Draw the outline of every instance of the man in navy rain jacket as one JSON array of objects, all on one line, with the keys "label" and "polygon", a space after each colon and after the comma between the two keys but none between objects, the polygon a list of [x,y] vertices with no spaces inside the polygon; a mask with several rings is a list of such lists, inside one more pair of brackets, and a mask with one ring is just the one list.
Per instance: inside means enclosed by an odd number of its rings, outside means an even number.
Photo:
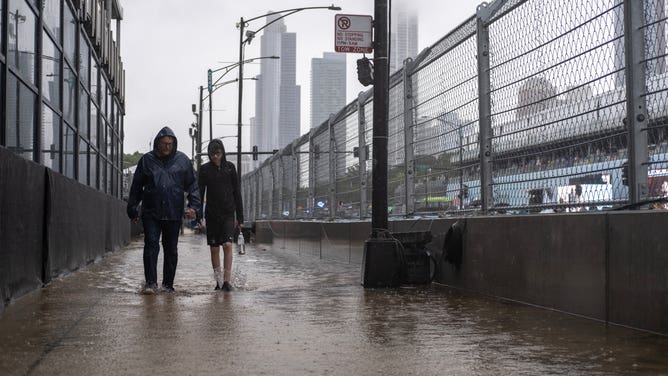
[{"label": "man in navy rain jacket", "polygon": [[[143,258],[145,278],[145,289],[157,289],[157,263],[160,246],[161,233],[164,255],[163,278],[162,285],[165,290],[174,291],[173,285],[178,260],[177,245],[183,214],[188,218],[196,218],[201,211],[201,202],[196,177],[191,162],[185,154],[177,150],[177,140],[172,130],[168,127],[163,127],[154,139],[153,150],[143,155],[137,164],[128,200],[127,213],[130,219],[136,222],[139,218],[138,205],[142,203],[141,214],[144,230],[144,249]],[[188,193],[188,207],[184,210],[184,192]]]}]

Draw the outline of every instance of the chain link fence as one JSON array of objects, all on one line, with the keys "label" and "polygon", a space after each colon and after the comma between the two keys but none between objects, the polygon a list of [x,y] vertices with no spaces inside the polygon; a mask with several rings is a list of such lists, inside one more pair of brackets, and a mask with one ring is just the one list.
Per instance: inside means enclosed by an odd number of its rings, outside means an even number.
[{"label": "chain link fence", "polygon": [[[663,209],[668,192],[668,123],[667,18],[668,0],[582,0],[498,1],[480,4],[475,14],[413,59],[406,59],[403,69],[391,75],[389,89],[388,144],[388,213],[397,216],[412,216],[483,213],[577,212],[647,205]],[[284,148],[243,178],[242,184],[248,219],[327,219],[368,218],[371,213],[373,154],[373,97],[370,89],[320,126]]]}]

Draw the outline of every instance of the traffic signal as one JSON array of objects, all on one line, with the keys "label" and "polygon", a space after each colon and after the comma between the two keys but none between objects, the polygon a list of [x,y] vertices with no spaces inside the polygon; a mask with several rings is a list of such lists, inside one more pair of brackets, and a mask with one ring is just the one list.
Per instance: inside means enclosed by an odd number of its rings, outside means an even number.
[{"label": "traffic signal", "polygon": [[253,146],[252,147],[252,160],[257,161],[258,159],[258,147],[259,146],[255,145]]},{"label": "traffic signal", "polygon": [[357,60],[357,68],[358,80],[363,86],[367,86],[373,84],[374,80],[374,72],[373,63],[368,58],[364,57]]},{"label": "traffic signal", "polygon": [[628,162],[624,162],[621,167],[622,169],[622,184],[626,186],[628,186]]}]

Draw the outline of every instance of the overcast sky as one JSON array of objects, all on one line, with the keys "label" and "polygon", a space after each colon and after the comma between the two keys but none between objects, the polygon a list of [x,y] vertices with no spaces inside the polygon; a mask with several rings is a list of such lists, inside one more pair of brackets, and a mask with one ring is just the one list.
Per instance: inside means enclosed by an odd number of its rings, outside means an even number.
[{"label": "overcast sky", "polygon": [[[242,1],[218,0],[120,0],[125,16],[121,24],[121,55],[126,73],[125,153],[149,151],[149,145],[161,127],[168,125],[174,130],[179,140],[179,149],[190,156],[191,144],[187,129],[195,119],[191,112],[191,105],[198,102],[200,85],[207,87],[207,68],[216,69],[237,61],[239,52],[239,34],[236,24],[242,15],[246,20],[272,11],[311,6],[329,6],[333,1],[297,0],[246,0]],[[308,132],[310,117],[310,65],[312,57],[322,57],[322,52],[334,52],[334,14],[357,14],[374,16],[374,0],[335,0],[333,4],[342,7],[342,11],[306,10],[289,16],[284,19],[288,32],[297,32],[297,84],[301,86],[301,134]],[[418,10],[419,36],[419,51],[431,45],[472,15],[480,1],[456,0],[410,0],[409,4]],[[233,83],[220,88],[213,95],[213,137],[237,135],[237,84]],[[366,89],[357,82],[355,62],[362,54],[346,54],[348,71],[347,84],[347,102],[354,100],[359,92]],[[247,124],[249,118],[254,116],[254,81],[244,81],[243,123]],[[259,57],[259,37],[245,51],[246,58]],[[259,64],[245,65],[244,77],[252,77],[259,73]],[[226,150],[236,149],[236,138],[224,138]],[[243,151],[250,149],[247,128],[242,135]],[[247,30],[259,29],[266,21],[262,18],[251,23]],[[208,113],[204,111],[204,131],[203,139],[208,139]],[[234,69],[222,81],[235,79],[238,73]]]}]

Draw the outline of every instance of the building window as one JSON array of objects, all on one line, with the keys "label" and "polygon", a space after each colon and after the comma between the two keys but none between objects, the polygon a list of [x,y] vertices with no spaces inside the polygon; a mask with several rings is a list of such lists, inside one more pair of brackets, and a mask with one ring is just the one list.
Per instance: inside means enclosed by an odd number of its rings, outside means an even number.
[{"label": "building window", "polygon": [[61,122],[60,117],[45,104],[42,107],[42,123],[41,138],[42,164],[50,168],[55,171],[60,172],[60,134]]},{"label": "building window", "polygon": [[90,186],[96,189],[98,188],[98,173],[97,169],[98,161],[98,154],[93,150],[91,150],[90,155]]},{"label": "building window", "polygon": [[106,83],[104,75],[101,75],[100,80],[100,101],[99,105],[100,113],[105,119],[109,119],[108,118],[106,110]]},{"label": "building window", "polygon": [[107,191],[106,191],[108,194],[112,194],[113,190],[112,181],[112,177],[113,165],[110,163],[107,164],[106,179],[106,185]]},{"label": "building window", "polygon": [[74,129],[69,126],[63,126],[64,133],[63,138],[63,169],[62,173],[66,176],[73,179],[75,178],[75,147],[76,133]]},{"label": "building window", "polygon": [[7,103],[9,104],[7,114],[6,145],[9,149],[27,159],[33,160],[34,124],[35,119],[34,115],[36,95],[24,85],[12,74],[9,74],[7,82]]},{"label": "building window", "polygon": [[95,149],[99,149],[98,132],[99,127],[98,124],[97,109],[95,105],[91,103],[90,110],[90,140],[91,144]]},{"label": "building window", "polygon": [[80,49],[79,72],[79,78],[81,82],[86,89],[89,89],[90,59],[90,51],[84,35],[85,34],[81,34],[79,47]]},{"label": "building window", "polygon": [[107,131],[107,135],[106,140],[107,141],[106,148],[106,153],[107,157],[111,160],[113,160],[112,150],[113,138],[113,130],[109,127],[108,123],[106,127]]},{"label": "building window", "polygon": [[109,193],[107,191],[106,176],[107,164],[106,160],[102,157],[100,157],[100,163],[99,178],[100,190],[105,193]]},{"label": "building window", "polygon": [[42,96],[55,106],[55,107],[60,108],[60,67],[61,56],[60,52],[50,37],[44,31],[43,36],[42,65]]},{"label": "building window", "polygon": [[91,66],[90,91],[91,98],[94,103],[98,104],[99,88],[98,84],[99,76],[99,69],[97,63],[93,60]]},{"label": "building window", "polygon": [[25,0],[10,0],[8,8],[8,19],[9,23],[8,28],[8,51],[7,60],[9,64],[17,68],[23,77],[24,77],[34,84],[35,80],[36,29],[36,18],[32,9],[26,4]]},{"label": "building window", "polygon": [[78,167],[78,181],[83,184],[88,185],[89,153],[89,149],[88,145],[83,138],[79,138]]},{"label": "building window", "polygon": [[77,24],[74,18],[73,13],[65,1],[64,8],[64,21],[63,28],[64,32],[63,41],[63,48],[65,56],[69,61],[71,65],[75,63],[76,40],[77,38]]},{"label": "building window", "polygon": [[44,24],[51,32],[54,37],[60,42],[60,0],[42,0],[43,14],[43,20]]},{"label": "building window", "polygon": [[75,101],[76,95],[76,83],[77,81],[73,71],[70,67],[67,63],[64,64],[63,101],[63,108],[62,110],[64,119],[74,126],[74,118],[76,105]]},{"label": "building window", "polygon": [[99,127],[100,132],[99,139],[99,150],[100,154],[106,157],[108,155],[107,150],[107,142],[108,136],[106,131],[106,127],[104,121],[104,119],[99,116],[99,112],[98,111]]},{"label": "building window", "polygon": [[84,137],[84,138],[88,139],[89,135],[89,131],[88,127],[90,115],[88,93],[87,95],[85,91],[81,90],[80,96],[79,111],[79,123],[78,128],[80,136]]}]

